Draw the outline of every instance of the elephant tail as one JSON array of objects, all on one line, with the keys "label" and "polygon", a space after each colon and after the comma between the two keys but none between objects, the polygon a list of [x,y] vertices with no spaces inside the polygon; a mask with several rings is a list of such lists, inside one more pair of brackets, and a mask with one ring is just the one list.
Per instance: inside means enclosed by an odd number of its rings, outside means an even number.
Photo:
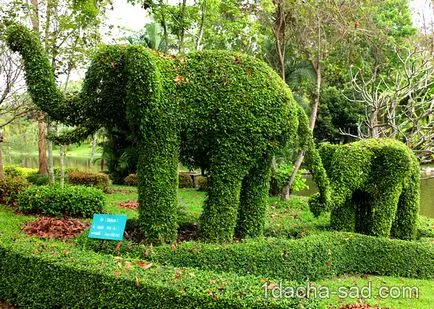
[{"label": "elephant tail", "polygon": [[23,25],[17,24],[13,24],[6,29],[6,39],[9,47],[12,51],[20,53],[24,65],[25,77],[28,90],[34,104],[41,110],[49,115],[54,120],[63,121],[74,113],[74,108],[68,108],[67,100],[56,84],[56,80],[53,69],[49,61],[48,56],[39,39],[33,32]]},{"label": "elephant tail", "polygon": [[312,132],[309,127],[309,119],[301,106],[298,105],[298,120],[299,118],[298,134],[299,142],[301,149],[305,151],[305,163],[312,174],[314,180],[318,187],[318,191],[309,201],[309,205],[311,210],[317,217],[322,211],[327,210],[331,196],[330,195],[330,183],[319,152],[315,145]]}]

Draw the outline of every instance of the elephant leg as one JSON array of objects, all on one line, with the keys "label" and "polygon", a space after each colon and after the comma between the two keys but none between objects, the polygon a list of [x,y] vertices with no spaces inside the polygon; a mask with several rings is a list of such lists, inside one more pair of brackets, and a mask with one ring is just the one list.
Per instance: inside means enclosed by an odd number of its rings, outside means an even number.
[{"label": "elephant leg", "polygon": [[270,181],[270,167],[271,161],[268,157],[252,168],[242,181],[242,186],[240,196],[240,205],[238,211],[237,222],[235,230],[236,236],[241,238],[250,237],[255,237],[263,235],[263,231],[265,222],[266,211],[268,196]]},{"label": "elephant leg", "polygon": [[356,214],[356,210],[351,200],[352,199],[347,199],[344,204],[339,207],[334,207],[331,212],[330,223],[332,228],[336,230],[341,231],[354,232],[355,230]]},{"label": "elephant leg", "polygon": [[177,235],[177,223],[176,219],[177,211],[177,201],[178,179],[177,171],[178,157],[177,144],[173,143],[172,147],[166,146],[165,151],[158,150],[156,146],[144,145],[138,146],[140,151],[137,171],[138,183],[139,217],[141,230],[150,242],[154,244],[175,242]]},{"label": "elephant leg", "polygon": [[370,225],[371,227],[369,231],[368,230],[368,235],[376,236],[381,237],[389,237],[394,219],[396,215],[398,202],[401,191],[400,186],[394,185],[393,187],[386,189],[380,190],[382,196],[378,198],[373,198],[372,203],[372,220]]},{"label": "elephant leg", "polygon": [[207,199],[205,202],[203,211],[200,218],[199,231],[199,235],[203,240],[213,242],[227,242],[233,239],[235,225],[239,204],[239,198],[241,186],[241,182],[243,175],[239,175],[237,169],[226,166],[212,166],[210,169],[209,185],[207,193]]},{"label": "elephant leg", "polygon": [[408,240],[415,239],[417,230],[417,219],[419,211],[420,199],[420,190],[419,169],[416,167],[412,172],[408,181],[404,181],[403,189],[399,198],[397,212],[392,227],[391,235],[396,238]]}]

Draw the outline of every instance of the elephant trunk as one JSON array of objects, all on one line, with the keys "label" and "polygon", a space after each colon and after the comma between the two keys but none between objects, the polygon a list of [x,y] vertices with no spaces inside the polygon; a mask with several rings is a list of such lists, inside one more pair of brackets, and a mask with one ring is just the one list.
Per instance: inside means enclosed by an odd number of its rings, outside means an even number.
[{"label": "elephant trunk", "polygon": [[305,163],[310,170],[313,176],[313,179],[318,187],[318,192],[309,201],[309,207],[316,217],[323,211],[327,210],[330,203],[331,195],[331,190],[330,183],[319,152],[315,145],[313,138],[313,134],[309,127],[309,121],[303,109],[299,106],[298,118],[299,120],[298,134],[301,146],[305,151]]},{"label": "elephant trunk", "polygon": [[[74,108],[70,108],[75,106],[76,100],[66,100],[63,94],[58,88],[56,84],[56,80],[52,66],[51,66],[46,52],[37,36],[25,26],[16,24],[7,28],[6,33],[7,42],[11,50],[20,53],[23,60],[26,82],[29,93],[35,105],[41,110],[46,113],[54,120],[64,122],[69,119],[74,112]],[[69,102],[74,102],[74,104],[66,104]]]}]

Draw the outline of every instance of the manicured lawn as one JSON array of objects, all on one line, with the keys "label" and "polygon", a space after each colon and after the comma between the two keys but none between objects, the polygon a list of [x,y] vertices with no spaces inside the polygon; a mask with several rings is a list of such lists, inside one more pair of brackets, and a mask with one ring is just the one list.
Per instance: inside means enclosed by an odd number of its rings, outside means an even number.
[{"label": "manicured lawn", "polygon": [[[163,245],[161,249],[157,247],[148,252],[148,247],[134,249],[134,244],[128,241],[120,247],[116,242],[87,242],[87,231],[77,238],[64,241],[50,240],[40,240],[26,235],[19,229],[22,224],[36,218],[15,213],[9,206],[0,205],[0,241],[7,245],[13,243],[15,247],[31,248],[38,254],[51,250],[50,260],[56,255],[71,251],[78,257],[88,254],[97,257],[93,251],[100,252],[105,256],[103,265],[113,263],[127,267],[126,273],[131,264],[146,265],[164,265],[177,267],[192,270],[197,268],[181,265],[193,265],[195,257],[189,255],[190,248],[195,252],[203,251],[201,257],[205,262],[208,258],[218,258],[218,255],[213,257],[215,250],[232,250],[247,250],[246,255],[256,259],[254,264],[248,261],[240,261],[239,265],[250,265],[251,269],[240,267],[236,272],[218,271],[219,267],[201,265],[196,271],[212,270],[222,276],[240,276],[238,280],[246,280],[257,283],[258,287],[251,286],[258,294],[258,288],[266,282],[274,282],[263,290],[264,296],[272,297],[271,293],[278,297],[285,298],[285,290],[279,296],[279,282],[284,288],[291,284],[292,288],[306,288],[307,282],[292,282],[276,278],[260,276],[257,280],[252,277],[245,278],[241,275],[256,275],[268,270],[255,269],[260,266],[261,256],[265,257],[264,263],[269,263],[268,259],[277,259],[274,247],[279,248],[279,240],[292,239],[296,241],[306,239],[308,245],[316,240],[316,236],[330,239],[331,232],[328,226],[329,215],[325,214],[316,219],[308,210],[307,198],[295,196],[289,201],[282,202],[277,198],[270,197],[264,236],[270,237],[258,242],[240,243],[239,249],[234,245],[215,246],[197,243],[183,245],[179,244],[171,248]],[[358,274],[335,276],[309,282],[310,296],[316,294],[319,308],[338,308],[346,304],[363,303],[388,308],[423,308],[430,309],[434,303],[434,280]],[[180,224],[198,222],[206,196],[206,192],[200,192],[193,189],[180,189],[178,193]],[[118,186],[111,186],[111,193],[106,194],[106,206],[103,212],[115,214],[127,214],[130,219],[138,218],[137,210],[118,207],[121,202],[137,201],[137,191],[136,187]],[[421,218],[419,234],[422,238],[414,242],[430,247],[434,242],[434,219]],[[180,261],[169,252],[180,250],[179,255],[193,259],[192,261]],[[267,249],[271,253],[250,251],[256,246]],[[315,252],[315,247],[300,250],[311,254]],[[311,270],[304,260],[300,260],[300,266]],[[386,295],[386,288],[392,289],[393,295]],[[133,262],[138,258],[150,260],[145,262]],[[287,267],[293,264],[298,262],[288,261]],[[272,263],[268,267],[282,267]],[[234,260],[228,263],[239,263]],[[379,295],[380,287],[383,294]],[[92,219],[82,219],[88,222]],[[222,269],[228,268],[222,264]],[[214,278],[208,282],[214,283]],[[307,256],[306,259],[316,258]],[[283,258],[286,253],[282,251]],[[116,255],[110,258],[111,254]]]}]

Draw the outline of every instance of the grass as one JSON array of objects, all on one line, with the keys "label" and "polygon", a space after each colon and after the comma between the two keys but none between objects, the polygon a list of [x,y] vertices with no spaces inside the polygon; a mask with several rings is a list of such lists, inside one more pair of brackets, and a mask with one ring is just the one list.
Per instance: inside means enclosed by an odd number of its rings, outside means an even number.
[{"label": "grass", "polygon": [[[430,309],[434,303],[434,280],[422,280],[406,278],[371,276],[362,274],[357,276],[342,276],[311,282],[309,286],[317,290],[317,297],[321,298],[321,308],[338,308],[344,304],[365,303],[386,308],[411,308]],[[315,218],[308,209],[306,197],[295,196],[289,201],[281,201],[277,198],[270,198],[265,229],[265,236],[288,238],[298,238],[317,233],[321,233],[328,230],[329,215],[325,215]],[[20,227],[24,222],[34,219],[34,217],[17,214],[9,207],[0,204],[0,236],[19,241],[32,241],[20,231]],[[180,223],[185,222],[197,222],[202,211],[202,206],[206,198],[206,193],[197,191],[193,189],[180,189],[178,193],[179,208],[182,214]],[[136,187],[118,186],[111,186],[114,192],[106,195],[106,204],[105,213],[126,214],[130,218],[137,218],[137,211],[119,207],[117,203],[137,200],[137,191]],[[430,219],[421,217],[419,233],[422,242],[434,243],[434,219]],[[417,288],[418,299],[414,293],[410,295],[397,295],[400,297],[380,297],[378,293],[381,287],[393,288],[392,292],[396,293],[413,287]],[[75,240],[70,240],[62,245],[69,246],[75,246]],[[301,287],[306,287],[306,284],[300,284]],[[46,243],[54,243],[52,239]]]}]

